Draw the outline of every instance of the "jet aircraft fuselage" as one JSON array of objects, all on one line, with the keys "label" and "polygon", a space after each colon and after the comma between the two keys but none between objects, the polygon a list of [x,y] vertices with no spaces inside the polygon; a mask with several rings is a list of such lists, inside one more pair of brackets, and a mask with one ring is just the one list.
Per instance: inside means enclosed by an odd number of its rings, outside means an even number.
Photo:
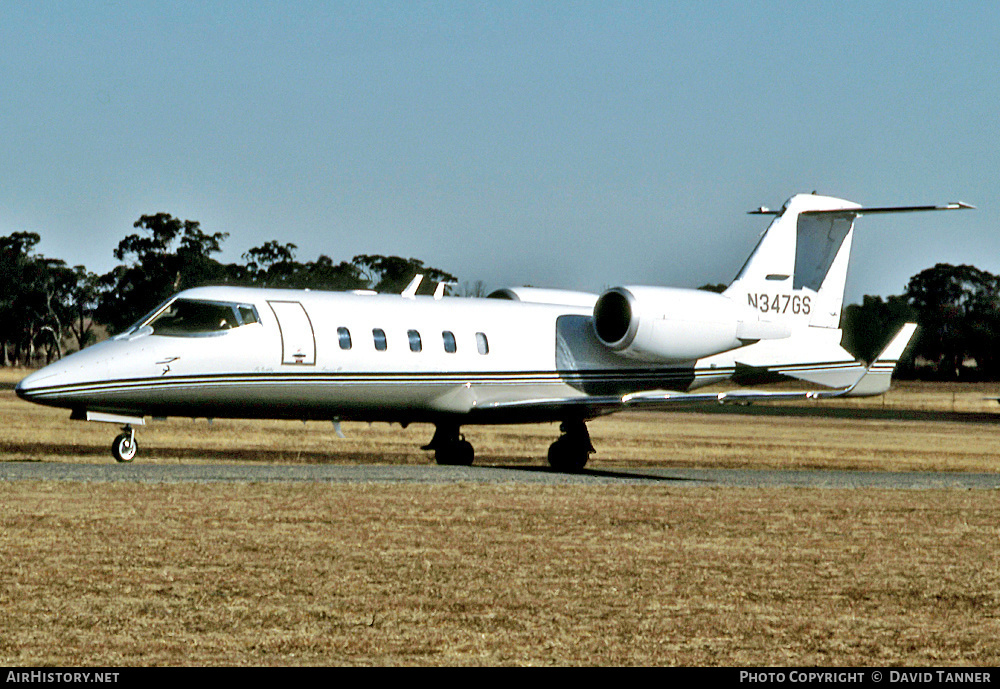
[{"label": "jet aircraft fuselage", "polygon": [[83,350],[24,379],[17,388],[22,398],[83,412],[162,417],[337,419],[408,422],[437,422],[450,417],[463,424],[564,420],[565,410],[533,407],[529,413],[516,403],[535,400],[585,398],[592,395],[622,395],[648,389],[688,390],[728,378],[735,368],[731,357],[719,357],[698,367],[696,360],[661,365],[637,361],[605,349],[590,326],[593,307],[518,302],[505,299],[471,299],[206,286],[182,292],[123,334]]},{"label": "jet aircraft fuselage", "polygon": [[[116,460],[131,461],[136,449],[133,427],[149,416],[318,419],[433,423],[437,429],[429,445],[440,463],[471,464],[474,452],[458,431],[465,424],[559,421],[564,434],[549,447],[549,463],[560,469],[580,470],[593,450],[585,424],[594,417],[627,408],[642,409],[709,401],[742,403],[762,399],[878,394],[888,388],[893,367],[914,331],[906,325],[873,363],[859,362],[841,347],[840,317],[855,219],[863,214],[968,208],[965,204],[867,209],[846,200],[814,195],[796,195],[779,211],[756,211],[776,216],[733,283],[722,293],[654,286],[624,286],[597,294],[528,288],[500,290],[490,299],[415,295],[419,278],[400,295],[265,289],[225,286],[197,288],[178,293],[120,335],[69,356],[26,377],[15,389],[20,398],[72,410],[73,418],[125,424],[112,449]],[[745,390],[708,394],[696,390],[727,379],[740,384],[768,382],[786,377],[819,385],[828,391],[776,392]]]}]

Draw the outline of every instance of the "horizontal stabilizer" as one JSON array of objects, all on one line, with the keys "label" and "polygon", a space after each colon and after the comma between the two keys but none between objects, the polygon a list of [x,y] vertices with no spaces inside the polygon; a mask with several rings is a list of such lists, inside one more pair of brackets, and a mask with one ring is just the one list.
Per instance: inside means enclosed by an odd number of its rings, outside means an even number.
[{"label": "horizontal stabilizer", "polygon": [[[866,215],[911,212],[975,209],[973,205],[962,202],[954,202],[942,205],[906,206],[884,207],[864,207],[837,209],[819,209],[802,211],[801,214],[806,215],[833,214],[843,214],[848,213],[858,215]],[[752,215],[778,215],[782,214],[782,209],[771,209],[764,206],[747,212]]]},{"label": "horizontal stabilizer", "polygon": [[[887,207],[871,207],[867,208],[863,207],[850,210],[849,212],[859,215],[867,215],[910,212],[918,212],[952,210],[975,209],[975,206],[962,202],[954,202],[943,205],[935,206],[909,206]],[[804,214],[818,214],[843,212],[845,211],[823,210],[815,210],[813,211],[805,211]]]}]

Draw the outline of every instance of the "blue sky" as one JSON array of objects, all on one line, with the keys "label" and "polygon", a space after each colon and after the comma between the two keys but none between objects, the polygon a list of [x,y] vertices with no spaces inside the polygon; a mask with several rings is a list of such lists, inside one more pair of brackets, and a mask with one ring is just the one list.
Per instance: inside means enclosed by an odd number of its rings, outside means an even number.
[{"label": "blue sky", "polygon": [[42,253],[104,273],[115,264],[112,251],[140,215],[163,211],[230,234],[221,260],[238,261],[245,250],[269,240],[297,243],[301,261],[325,254],[342,261],[362,252],[409,256],[490,287],[524,284],[596,291],[618,284],[697,285],[731,280],[768,221],[744,212],[759,205],[778,206],[794,193],[816,191],[871,205],[920,204],[967,200],[977,211],[860,219],[847,299],[901,293],[909,276],[938,262],[967,263],[1000,274],[999,206],[1000,4],[951,2],[236,2],[4,2],[0,5],[0,233],[38,231]]}]

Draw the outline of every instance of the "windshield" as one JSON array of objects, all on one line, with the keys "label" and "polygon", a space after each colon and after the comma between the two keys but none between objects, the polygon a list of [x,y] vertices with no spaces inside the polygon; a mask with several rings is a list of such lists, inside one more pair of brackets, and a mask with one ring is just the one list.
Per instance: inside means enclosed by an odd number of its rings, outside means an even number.
[{"label": "windshield", "polygon": [[151,334],[166,336],[197,336],[222,334],[240,326],[259,322],[256,310],[252,305],[187,299],[176,299],[165,307],[159,308],[127,331],[126,335],[150,328]]},{"label": "windshield", "polygon": [[187,335],[219,332],[228,330],[238,325],[236,314],[231,305],[206,302],[200,302],[178,299],[147,324],[153,328],[153,334],[168,335]]}]

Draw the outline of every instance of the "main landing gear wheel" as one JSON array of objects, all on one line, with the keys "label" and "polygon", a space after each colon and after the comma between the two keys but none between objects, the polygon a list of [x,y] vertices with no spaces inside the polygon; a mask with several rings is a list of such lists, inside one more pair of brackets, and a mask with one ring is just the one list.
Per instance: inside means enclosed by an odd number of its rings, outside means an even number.
[{"label": "main landing gear wheel", "polygon": [[425,450],[433,450],[435,454],[435,460],[438,465],[463,466],[471,466],[474,461],[474,448],[459,432],[459,427],[454,425],[438,425],[430,443],[421,448]]},{"label": "main landing gear wheel", "polygon": [[559,428],[564,434],[551,444],[548,453],[548,461],[551,467],[558,471],[573,473],[583,470],[589,459],[589,455],[595,451],[592,445],[586,425],[583,421],[564,421]]},{"label": "main landing gear wheel", "polygon": [[474,449],[470,442],[460,439],[435,449],[435,460],[439,465],[470,466],[474,463]]},{"label": "main landing gear wheel", "polygon": [[134,431],[129,425],[123,428],[123,433],[116,437],[112,445],[111,451],[115,460],[120,463],[129,463],[134,459],[138,448]]}]

